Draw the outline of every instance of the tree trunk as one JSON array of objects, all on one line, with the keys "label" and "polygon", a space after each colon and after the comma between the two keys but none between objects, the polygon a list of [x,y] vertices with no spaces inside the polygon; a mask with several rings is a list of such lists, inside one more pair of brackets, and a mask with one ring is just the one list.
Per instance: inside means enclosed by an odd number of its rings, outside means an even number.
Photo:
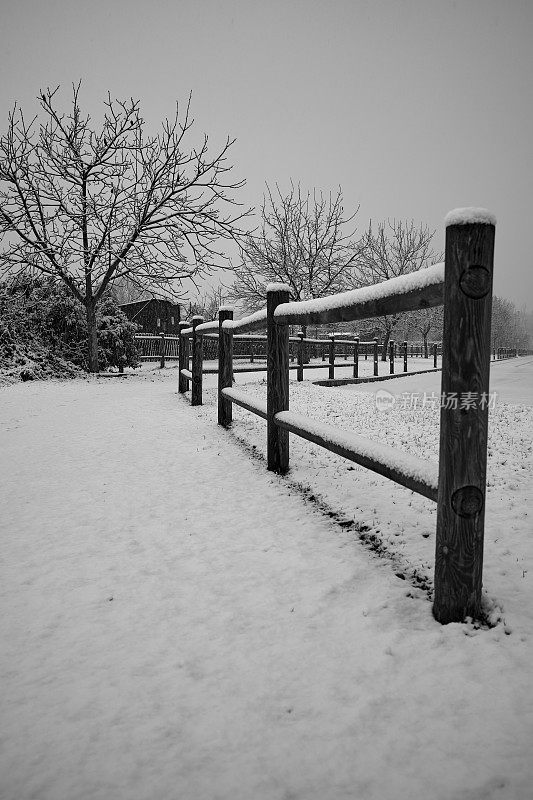
[{"label": "tree trunk", "polygon": [[[311,346],[308,344],[304,344],[303,349],[303,364],[310,364],[310,350]],[[304,334],[304,338],[307,338],[307,326],[302,324],[301,330]]]},{"label": "tree trunk", "polygon": [[387,359],[388,346],[392,330],[387,329],[385,332],[384,337],[382,350],[381,357],[381,361],[385,362]]},{"label": "tree trunk", "polygon": [[423,334],[424,350],[424,358],[427,359],[429,358],[428,351],[428,340],[427,342],[428,333]]},{"label": "tree trunk", "polygon": [[98,352],[97,330],[96,317],[96,305],[94,301],[86,303],[86,314],[88,337],[88,371],[91,373],[96,373],[99,371]]}]

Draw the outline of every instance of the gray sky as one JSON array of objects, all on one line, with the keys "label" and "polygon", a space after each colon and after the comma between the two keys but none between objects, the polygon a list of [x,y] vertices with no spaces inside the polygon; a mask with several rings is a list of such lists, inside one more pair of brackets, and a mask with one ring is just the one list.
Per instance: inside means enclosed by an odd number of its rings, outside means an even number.
[{"label": "gray sky", "polygon": [[287,188],[290,178],[306,187],[335,192],[340,184],[348,213],[361,205],[356,220],[361,233],[370,219],[413,218],[437,230],[435,245],[440,250],[444,242],[443,217],[452,208],[470,205],[486,206],[497,215],[494,292],[533,310],[533,260],[529,238],[533,184],[533,1],[521,0],[239,0],[0,0],[0,128],[5,131],[8,111],[16,100],[28,114],[38,109],[35,98],[41,87],[63,85],[66,101],[71,83],[83,79],[82,107],[95,111],[109,89],[113,96],[139,98],[144,119],[154,124],[173,113],[175,101],[193,91],[193,112],[199,139],[205,130],[215,146],[229,134],[238,140],[232,150],[236,176],[248,182],[240,197],[247,205],[260,205],[265,182]]}]

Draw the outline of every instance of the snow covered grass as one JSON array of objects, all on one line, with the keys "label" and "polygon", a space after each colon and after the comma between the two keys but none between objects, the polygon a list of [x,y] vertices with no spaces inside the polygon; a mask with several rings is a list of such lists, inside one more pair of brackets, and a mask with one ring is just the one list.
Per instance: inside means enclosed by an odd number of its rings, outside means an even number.
[{"label": "snow covered grass", "polygon": [[[308,365],[304,365],[304,379],[309,381],[328,380],[328,362],[318,358],[313,358]],[[353,378],[353,356],[351,355],[346,359],[337,356],[335,368],[335,379]],[[432,370],[434,366],[433,358],[408,357],[408,373]],[[264,366],[266,376],[266,358],[256,355],[251,365],[248,357],[234,358],[234,367],[240,368]],[[373,357],[371,353],[365,361],[364,355],[359,358],[359,377],[373,377]],[[389,361],[384,362],[380,359],[378,365],[378,373],[380,377],[390,378]],[[218,362],[214,360],[204,360],[203,365],[204,370],[218,370]],[[395,358],[395,375],[403,376],[403,358]],[[256,378],[249,377],[245,380],[257,381],[261,379],[256,372]],[[296,379],[296,369],[291,369],[291,379]],[[295,368],[297,364],[296,359],[290,362],[290,366]],[[147,363],[144,369],[153,369],[153,364]],[[209,380],[204,375],[204,382],[208,385],[212,385]],[[439,355],[437,363],[440,369],[441,359]]]},{"label": "snow covered grass", "polygon": [[[232,431],[217,428],[214,390],[205,389],[206,405],[194,408],[176,394],[177,369],[113,379],[21,384],[0,389],[1,515],[0,796],[6,800],[109,800],[251,800],[527,800],[533,778],[530,755],[533,728],[530,512],[532,408],[498,406],[492,415],[485,585],[504,620],[486,631],[469,624],[437,625],[425,589],[431,581],[434,504],[292,436],[292,471],[285,479],[267,473],[263,459],[265,423],[237,407]],[[430,411],[375,413],[371,393],[291,384],[293,408],[431,459],[436,455],[436,427]],[[242,388],[260,398],[264,386]]]},{"label": "snow covered grass", "polygon": [[[436,504],[297,436],[290,436],[290,482],[304,489],[313,499],[341,516],[345,524],[356,528],[364,541],[390,558],[396,570],[431,590],[435,542]],[[506,620],[511,608],[516,612],[533,606],[532,580],[526,580],[529,559],[533,553],[527,532],[531,529],[532,446],[533,408],[497,403],[495,409],[490,412],[484,582],[487,599],[486,604],[495,621],[500,616]],[[398,402],[388,411],[377,411],[374,393],[357,391],[357,387],[318,387],[308,383],[291,383],[290,401],[292,410],[346,432],[363,434],[365,438],[394,447],[399,451],[438,464],[439,412],[436,407],[402,408]],[[254,415],[235,407],[232,432],[254,452],[263,453],[265,444],[265,422]],[[266,396],[265,383],[250,383],[243,389],[255,399]]]}]

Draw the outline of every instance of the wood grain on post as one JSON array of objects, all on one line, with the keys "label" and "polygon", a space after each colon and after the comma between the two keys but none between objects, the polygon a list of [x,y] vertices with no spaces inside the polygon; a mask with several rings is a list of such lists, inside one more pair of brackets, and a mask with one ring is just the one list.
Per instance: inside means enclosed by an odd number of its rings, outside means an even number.
[{"label": "wood grain on post", "polygon": [[359,374],[359,337],[355,338],[354,351],[353,374],[353,378],[358,378]]},{"label": "wood grain on post", "polygon": [[274,419],[275,414],[289,409],[289,329],[287,324],[275,324],[274,315],[275,308],[282,303],[287,303],[290,297],[289,287],[285,287],[281,284],[274,284],[267,288],[267,469],[282,474],[288,472],[289,462],[289,433],[276,425]]},{"label": "wood grain on post", "polygon": [[297,347],[297,381],[303,381],[304,366],[304,345],[303,341],[304,337],[304,333],[300,331],[297,335],[299,339]]},{"label": "wood grain on post", "polygon": [[228,428],[232,421],[232,402],[222,396],[222,389],[232,387],[233,373],[233,335],[232,330],[223,330],[223,323],[227,320],[233,320],[233,309],[224,307],[219,310],[218,362],[218,424]]},{"label": "wood grain on post", "polygon": [[329,362],[328,375],[329,379],[334,379],[335,375],[335,339],[334,335],[330,335],[329,350]]},{"label": "wood grain on post", "polygon": [[374,370],[374,376],[378,376],[378,340],[374,339],[373,353],[374,363],[373,362]]},{"label": "wood grain on post", "polygon": [[394,342],[391,340],[389,343],[389,354],[390,370],[390,374],[394,374]]},{"label": "wood grain on post", "polygon": [[191,406],[202,405],[202,381],[203,359],[203,337],[201,333],[197,335],[196,330],[197,326],[203,322],[203,316],[193,316],[192,321],[193,332],[192,339],[192,379]]},{"label": "wood grain on post", "polygon": [[480,614],[481,602],[486,476],[493,260],[495,229],[493,224],[482,222],[447,225],[446,233],[445,264],[444,321],[442,348],[442,398],[440,432],[439,479],[435,568],[435,594],[433,612],[436,619],[442,623],[457,622]]},{"label": "wood grain on post", "polygon": [[179,330],[179,350],[178,352],[179,358],[178,362],[179,366],[178,391],[182,394],[187,392],[188,388],[188,380],[180,373],[184,369],[188,369],[189,365],[189,341],[188,337],[183,336],[183,331],[191,326],[189,322],[180,322],[178,326]]}]

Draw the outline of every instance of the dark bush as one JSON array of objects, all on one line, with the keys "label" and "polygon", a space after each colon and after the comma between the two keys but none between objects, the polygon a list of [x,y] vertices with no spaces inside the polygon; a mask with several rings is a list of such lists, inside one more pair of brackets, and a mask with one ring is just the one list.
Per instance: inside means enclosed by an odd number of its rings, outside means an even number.
[{"label": "dark bush", "polygon": [[[22,282],[10,285],[0,285],[0,357],[4,363],[10,361],[24,364],[26,359],[42,361],[44,356],[36,354],[43,346],[51,351],[50,359],[62,359],[87,370],[87,337],[84,307],[75,300],[64,287],[48,280],[27,278]],[[99,369],[131,367],[139,366],[140,362],[134,339],[138,326],[127,319],[112,296],[108,295],[102,299],[97,310]]]}]

